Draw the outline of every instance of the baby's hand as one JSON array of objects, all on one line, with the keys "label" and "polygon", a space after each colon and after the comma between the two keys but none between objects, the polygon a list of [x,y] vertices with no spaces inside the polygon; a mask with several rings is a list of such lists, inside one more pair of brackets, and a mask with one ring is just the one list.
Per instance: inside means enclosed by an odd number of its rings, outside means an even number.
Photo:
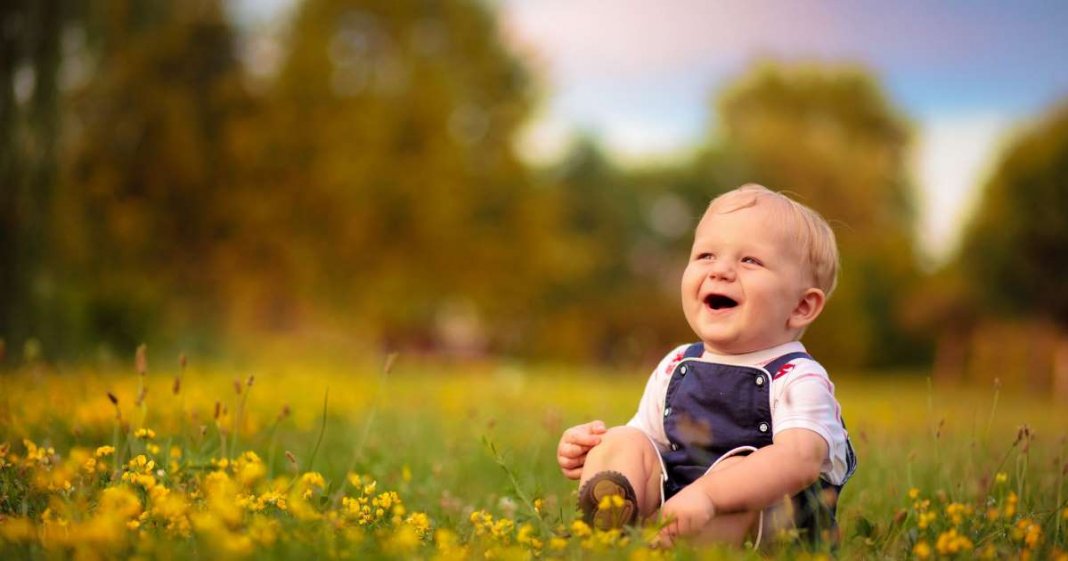
[{"label": "baby's hand", "polygon": [[591,422],[571,427],[565,430],[559,442],[557,459],[562,472],[567,477],[571,479],[579,479],[584,465],[586,456],[589,450],[601,442],[601,435],[606,432],[606,427],[603,421],[596,420]]},{"label": "baby's hand", "polygon": [[715,515],[715,508],[710,498],[704,490],[700,489],[698,485],[689,485],[665,503],[661,511],[661,517],[668,522],[660,532],[657,538],[657,545],[669,547],[680,537],[692,536],[699,533],[712,519]]}]

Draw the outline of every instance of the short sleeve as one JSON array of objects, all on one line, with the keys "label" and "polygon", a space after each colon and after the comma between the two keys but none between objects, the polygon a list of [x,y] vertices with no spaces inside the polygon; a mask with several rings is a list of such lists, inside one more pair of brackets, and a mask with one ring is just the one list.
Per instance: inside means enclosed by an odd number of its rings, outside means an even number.
[{"label": "short sleeve", "polygon": [[773,432],[777,434],[783,430],[801,428],[813,431],[820,435],[828,444],[828,457],[824,459],[821,471],[822,477],[833,484],[843,484],[848,475],[848,447],[847,434],[841,419],[840,407],[834,395],[834,387],[822,366],[812,360],[798,360],[795,368],[774,383],[772,408]]}]

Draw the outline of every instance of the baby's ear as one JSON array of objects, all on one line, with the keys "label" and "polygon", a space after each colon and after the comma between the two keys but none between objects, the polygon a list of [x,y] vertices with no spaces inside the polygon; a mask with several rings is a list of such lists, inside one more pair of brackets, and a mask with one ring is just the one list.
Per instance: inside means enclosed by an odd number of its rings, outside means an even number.
[{"label": "baby's ear", "polygon": [[788,320],[788,325],[790,328],[797,329],[805,328],[810,324],[819,316],[823,309],[826,301],[826,297],[823,291],[817,288],[810,288],[805,291],[792,312]]}]

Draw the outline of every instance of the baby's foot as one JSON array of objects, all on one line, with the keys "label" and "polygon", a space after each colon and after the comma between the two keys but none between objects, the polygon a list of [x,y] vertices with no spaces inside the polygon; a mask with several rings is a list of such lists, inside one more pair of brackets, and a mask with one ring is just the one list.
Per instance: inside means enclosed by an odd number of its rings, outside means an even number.
[{"label": "baby's foot", "polygon": [[635,491],[625,476],[616,471],[603,471],[596,474],[580,488],[578,503],[585,522],[595,529],[604,530],[619,528],[632,523],[636,520],[638,511]]}]

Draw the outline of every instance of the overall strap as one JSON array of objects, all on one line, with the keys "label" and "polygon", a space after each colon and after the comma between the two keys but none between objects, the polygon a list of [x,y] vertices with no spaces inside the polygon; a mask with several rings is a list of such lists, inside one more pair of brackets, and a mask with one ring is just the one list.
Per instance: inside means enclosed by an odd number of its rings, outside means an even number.
[{"label": "overall strap", "polygon": [[702,342],[698,342],[692,344],[687,347],[684,353],[684,358],[699,358],[703,355],[704,351],[704,346]]},{"label": "overall strap", "polygon": [[792,361],[801,358],[813,359],[808,353],[802,352],[792,352],[779,357],[766,364],[764,368],[772,375],[772,379],[776,379],[789,372],[789,368],[784,369],[785,366]]}]

